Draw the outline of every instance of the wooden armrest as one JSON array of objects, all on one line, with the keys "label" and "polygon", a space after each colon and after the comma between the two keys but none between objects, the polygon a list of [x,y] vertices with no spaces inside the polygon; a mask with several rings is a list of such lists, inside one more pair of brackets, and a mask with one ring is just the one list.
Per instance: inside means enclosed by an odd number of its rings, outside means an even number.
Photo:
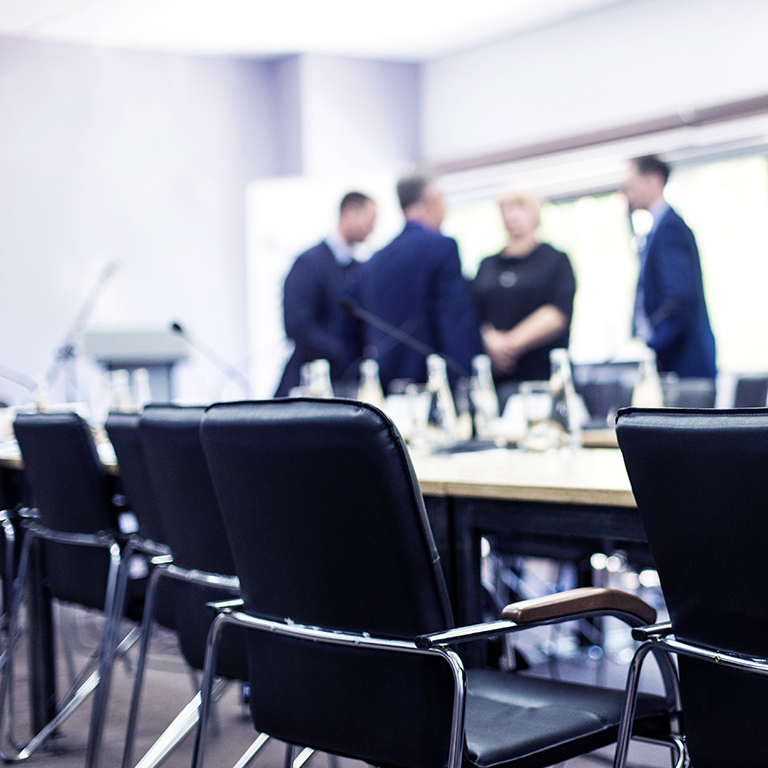
[{"label": "wooden armrest", "polygon": [[506,606],[502,611],[501,618],[519,624],[535,623],[555,619],[561,619],[569,615],[577,615],[588,613],[614,613],[632,615],[645,624],[653,624],[657,615],[656,610],[637,596],[615,589],[592,587],[585,587],[514,603]]}]

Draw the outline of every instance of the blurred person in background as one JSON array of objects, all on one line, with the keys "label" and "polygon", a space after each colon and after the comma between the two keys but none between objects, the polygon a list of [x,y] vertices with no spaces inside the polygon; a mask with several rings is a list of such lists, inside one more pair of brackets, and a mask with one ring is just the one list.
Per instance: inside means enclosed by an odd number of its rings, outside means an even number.
[{"label": "blurred person in background", "polygon": [[[352,295],[362,308],[447,358],[450,375],[470,375],[472,358],[482,350],[469,284],[462,274],[457,242],[439,232],[446,213],[442,193],[435,180],[427,176],[417,175],[400,179],[397,185],[397,194],[406,221],[404,229],[392,242],[376,253],[361,269],[361,278]],[[358,324],[355,332],[364,356],[378,360],[382,386],[385,392],[394,379],[408,379],[419,384],[427,381],[426,356],[369,324]]]},{"label": "blurred person in background", "polygon": [[663,194],[671,168],[656,156],[645,156],[631,161],[623,189],[631,211],[645,209],[653,216],[653,225],[639,248],[640,266],[634,312],[634,336],[641,338],[655,353],[659,372],[673,372],[682,377],[716,378],[715,341],[707,312],[699,254],[695,238],[690,228],[665,200]]},{"label": "blurred person in background", "polygon": [[576,286],[574,273],[567,255],[537,238],[542,200],[527,192],[509,192],[499,198],[500,213],[509,236],[509,242],[500,253],[485,258],[481,263],[472,285],[484,346],[491,359],[494,376],[502,402],[515,390],[518,381],[547,380],[550,376],[549,352],[555,348],[567,348]]},{"label": "blurred person in background", "polygon": [[339,304],[348,286],[357,276],[360,265],[354,256],[355,246],[365,241],[374,229],[377,209],[376,204],[370,197],[359,192],[349,192],[341,199],[338,227],[325,240],[298,256],[285,280],[283,303],[285,334],[295,343],[295,349],[287,364],[275,396],[279,397],[288,396],[291,389],[300,385],[300,370],[303,365],[316,359],[327,359],[330,363],[332,381],[343,377],[350,363],[342,336],[344,314]]}]

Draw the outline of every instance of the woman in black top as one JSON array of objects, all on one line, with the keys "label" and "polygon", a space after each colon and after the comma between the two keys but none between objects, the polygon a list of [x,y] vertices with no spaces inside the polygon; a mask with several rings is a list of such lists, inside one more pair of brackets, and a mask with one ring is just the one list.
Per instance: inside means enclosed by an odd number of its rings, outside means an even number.
[{"label": "woman in black top", "polygon": [[551,349],[568,346],[570,326],[575,290],[575,277],[567,255],[537,240],[536,234],[540,221],[541,202],[533,195],[517,193],[503,196],[499,202],[503,220],[510,237],[508,245],[499,253],[483,260],[472,284],[485,347],[492,361],[495,381],[499,383],[530,380],[547,380],[550,375],[549,353]]}]

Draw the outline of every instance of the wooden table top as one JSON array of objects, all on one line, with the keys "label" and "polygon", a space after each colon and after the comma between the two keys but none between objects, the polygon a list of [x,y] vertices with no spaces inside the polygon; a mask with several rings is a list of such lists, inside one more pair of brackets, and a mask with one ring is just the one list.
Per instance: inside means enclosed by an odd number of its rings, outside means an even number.
[{"label": "wooden table top", "polygon": [[[539,453],[505,449],[498,449],[452,454],[423,454],[412,451],[411,456],[422,492],[430,496],[502,499],[613,506],[634,507],[635,503],[620,451],[615,448],[590,448],[573,451],[565,449]],[[0,465],[14,469],[23,468],[18,448],[14,442],[0,443]],[[99,442],[99,453],[106,467],[114,468],[116,463],[111,444]]]},{"label": "wooden table top", "polygon": [[538,453],[503,449],[442,455],[412,454],[412,461],[424,495],[520,500],[629,507],[636,506],[620,450],[608,448],[602,449],[561,450]]}]

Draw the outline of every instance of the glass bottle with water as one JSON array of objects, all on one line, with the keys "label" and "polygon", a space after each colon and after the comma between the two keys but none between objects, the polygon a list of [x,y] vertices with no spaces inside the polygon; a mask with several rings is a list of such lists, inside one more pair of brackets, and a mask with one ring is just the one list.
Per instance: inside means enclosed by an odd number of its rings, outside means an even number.
[{"label": "glass bottle with water", "polygon": [[550,353],[551,374],[550,383],[552,394],[552,408],[550,421],[560,432],[560,441],[562,446],[581,447],[581,425],[580,410],[573,382],[572,372],[567,349],[553,349]]},{"label": "glass bottle with water", "polygon": [[333,398],[334,396],[331,382],[329,361],[324,359],[317,359],[312,362],[310,370],[309,396],[316,398]]},{"label": "glass bottle with water", "polygon": [[638,380],[633,389],[631,404],[636,407],[658,408],[664,405],[663,392],[659,375],[657,370],[655,353],[649,349],[647,357],[641,361]]},{"label": "glass bottle with water", "polygon": [[428,373],[427,390],[430,395],[430,400],[427,424],[427,430],[430,442],[434,444],[443,444],[453,441],[455,434],[457,417],[453,399],[448,381],[445,359],[436,354],[427,356],[427,367]]},{"label": "glass bottle with water", "polygon": [[366,359],[361,362],[360,367],[360,380],[357,395],[357,399],[361,401],[366,402],[378,408],[382,407],[384,403],[384,395],[380,380],[379,371],[379,367],[377,361],[372,359]]},{"label": "glass bottle with water", "polygon": [[489,433],[489,424],[499,416],[499,403],[492,376],[490,356],[485,355],[478,355],[473,358],[472,363],[473,373],[470,386],[471,401],[474,411],[475,433],[479,438],[487,437]]}]

